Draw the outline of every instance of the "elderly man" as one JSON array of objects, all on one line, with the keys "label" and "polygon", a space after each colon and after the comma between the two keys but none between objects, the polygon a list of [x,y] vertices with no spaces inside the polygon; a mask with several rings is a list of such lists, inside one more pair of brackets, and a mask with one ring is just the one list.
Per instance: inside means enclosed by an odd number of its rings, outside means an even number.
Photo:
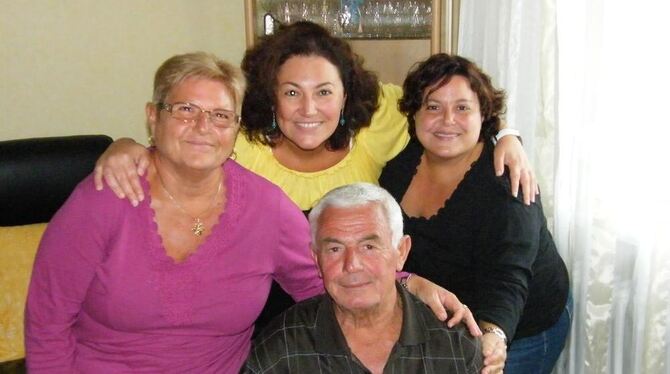
[{"label": "elderly man", "polygon": [[403,235],[403,222],[400,208],[391,195],[381,188],[366,182],[339,187],[325,195],[309,214],[312,233],[312,251],[328,293],[297,304],[275,319],[257,338],[243,371],[250,373],[478,373],[482,367],[482,355],[479,341],[469,335],[463,326],[451,328],[436,318],[429,308],[396,283],[396,272],[401,270],[409,252],[411,244],[410,238]]}]

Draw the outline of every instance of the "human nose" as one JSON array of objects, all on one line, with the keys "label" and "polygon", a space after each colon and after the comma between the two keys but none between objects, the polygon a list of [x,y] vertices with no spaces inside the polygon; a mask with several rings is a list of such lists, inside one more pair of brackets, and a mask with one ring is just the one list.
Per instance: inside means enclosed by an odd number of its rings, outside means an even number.
[{"label": "human nose", "polygon": [[443,121],[444,123],[449,125],[454,123],[454,119],[455,115],[454,111],[449,108],[448,108],[444,110],[443,117]]},{"label": "human nose", "polygon": [[316,102],[313,98],[308,95],[304,95],[303,99],[301,104],[303,112],[306,115],[311,115],[316,114],[317,110],[317,106]]},{"label": "human nose", "polygon": [[361,268],[361,263],[358,252],[353,248],[349,248],[345,250],[344,261],[343,268],[348,272],[355,272]]},{"label": "human nose", "polygon": [[208,111],[201,109],[198,115],[195,120],[195,127],[200,130],[204,130],[208,128],[207,123],[209,122],[213,127],[213,122],[211,117],[212,113],[211,111]]}]

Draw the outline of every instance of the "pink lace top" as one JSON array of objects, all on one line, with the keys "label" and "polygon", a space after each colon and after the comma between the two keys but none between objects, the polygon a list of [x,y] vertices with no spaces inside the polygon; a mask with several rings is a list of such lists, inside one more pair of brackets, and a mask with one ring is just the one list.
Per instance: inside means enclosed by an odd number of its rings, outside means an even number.
[{"label": "pink lace top", "polygon": [[[298,301],[324,291],[309,252],[309,234],[307,222],[300,211],[278,187],[229,160],[223,166],[226,177],[227,206],[210,235],[194,254],[181,263],[176,263],[165,254],[148,198],[135,209],[125,200],[119,200],[108,190],[95,192],[91,176],[84,180],[49,224],[37,254],[28,297],[26,315],[26,337],[27,361],[30,372],[165,372],[236,373],[248,354],[254,322],[265,302],[273,278]],[[150,187],[145,179],[143,186],[148,197]]]}]

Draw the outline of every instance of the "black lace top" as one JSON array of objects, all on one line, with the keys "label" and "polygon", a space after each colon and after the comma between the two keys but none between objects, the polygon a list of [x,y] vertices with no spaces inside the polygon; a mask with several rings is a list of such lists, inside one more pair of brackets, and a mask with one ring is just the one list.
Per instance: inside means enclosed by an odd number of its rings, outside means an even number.
[{"label": "black lace top", "polygon": [[[457,295],[461,301],[471,308],[476,318],[494,323],[502,328],[509,339],[534,335],[550,327],[558,320],[566,303],[569,287],[567,270],[548,231],[539,196],[534,204],[526,207],[521,200],[511,196],[508,175],[496,177],[493,166],[493,145],[487,142],[480,157],[472,166],[451,196],[437,214],[429,218],[409,217],[404,213],[405,233],[412,237],[412,247],[404,270],[418,274],[444,287]],[[401,201],[416,171],[424,148],[414,138],[403,151],[386,165],[380,178],[380,185],[388,190],[397,201]]]}]

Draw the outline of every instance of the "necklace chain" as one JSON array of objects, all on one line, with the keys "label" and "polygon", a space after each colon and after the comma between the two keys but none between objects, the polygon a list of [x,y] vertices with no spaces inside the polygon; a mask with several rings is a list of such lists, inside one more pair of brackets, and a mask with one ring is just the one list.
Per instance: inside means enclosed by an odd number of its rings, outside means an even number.
[{"label": "necklace chain", "polygon": [[204,233],[205,227],[200,217],[209,212],[215,205],[216,198],[219,194],[222,187],[222,180],[220,180],[216,192],[213,196],[212,200],[210,204],[206,209],[195,216],[189,214],[187,210],[173,197],[167,189],[164,183],[160,173],[157,168],[156,171],[160,183],[163,190],[167,195],[169,199],[173,202],[175,206],[189,217],[194,220],[191,230],[195,236],[200,236]]}]

